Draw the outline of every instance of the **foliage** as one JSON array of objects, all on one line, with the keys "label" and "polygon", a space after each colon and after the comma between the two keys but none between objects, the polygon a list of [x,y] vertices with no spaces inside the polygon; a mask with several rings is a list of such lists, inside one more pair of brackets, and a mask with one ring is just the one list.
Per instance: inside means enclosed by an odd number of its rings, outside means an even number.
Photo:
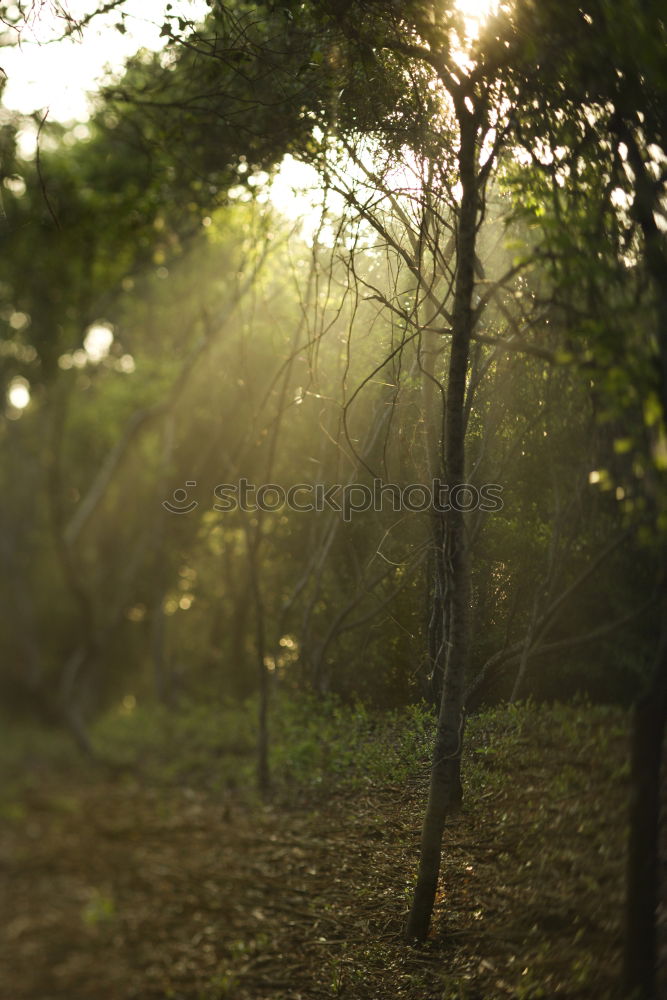
[{"label": "foliage", "polygon": [[362,703],[346,706],[334,699],[323,703],[310,697],[292,701],[282,699],[274,718],[274,765],[278,782],[285,787],[328,795],[334,789],[364,790],[380,782],[402,787],[423,773],[432,746],[433,724],[432,711],[425,705],[413,705],[404,710],[384,713],[370,712]]},{"label": "foliage", "polygon": [[[257,690],[247,517],[210,510],[216,483],[239,478],[370,482],[372,472],[402,485],[428,479],[428,439],[437,431],[425,407],[422,367],[432,342],[414,337],[414,274],[402,255],[437,204],[443,231],[429,251],[437,260],[456,209],[451,109],[438,86],[438,67],[418,54],[425,40],[445,55],[462,19],[449,4],[438,26],[419,4],[216,5],[205,24],[181,23],[167,11],[164,53],[137,55],[84,130],[45,123],[38,162],[15,155],[14,124],[2,144],[5,213],[0,226],[13,247],[0,266],[3,380],[27,379],[32,404],[20,413],[9,409],[0,446],[6,459],[2,513],[18,543],[7,551],[7,601],[12,610],[0,634],[4,665],[0,681],[10,704],[49,720],[67,718],[70,702],[89,721],[129,691],[174,702],[205,689],[242,700]],[[620,210],[598,213],[611,180],[627,189],[619,163],[586,155],[596,141],[556,74],[533,108],[528,71],[543,55],[520,50],[521,59],[507,66],[498,46],[525,36],[523,18],[542,17],[540,38],[564,55],[555,30],[566,30],[553,9],[502,11],[480,38],[478,58],[486,75],[526,100],[519,135],[530,145],[561,98],[572,112],[554,142],[568,140],[582,165],[558,193],[568,225],[558,226],[552,201],[558,164],[544,174],[541,163],[520,164],[508,149],[501,158],[502,181],[490,188],[488,212],[479,236],[480,291],[499,282],[478,323],[467,444],[474,481],[503,483],[505,508],[474,523],[474,591],[477,616],[470,679],[503,647],[521,641],[530,623],[536,593],[547,609],[610,537],[660,502],[660,474],[644,460],[647,436],[655,451],[660,441],[650,307],[638,268],[623,268],[609,251],[635,239]],[[429,598],[423,559],[430,530],[428,515],[361,514],[352,523],[283,511],[262,519],[262,573],[269,658],[285,681],[369,705],[401,707],[427,694]],[[624,630],[625,650],[613,634],[594,654],[544,654],[525,680],[542,697],[588,690],[601,700],[629,700],[644,672],[656,616],[649,610]],[[580,589],[542,638],[554,644],[594,631],[610,610],[618,620],[650,599],[658,557],[630,538],[613,557],[613,571]],[[288,150],[321,169],[325,188],[347,176],[349,200],[326,208],[316,246],[292,231],[268,202],[267,177]],[[183,482],[196,479],[199,509],[186,519],[163,516],[158,504]],[[507,312],[527,321],[537,355],[500,351],[492,340],[511,335]],[[120,448],[120,458],[92,511],[64,551],[60,540],[93,498],[108,459]],[[106,323],[114,334],[108,357],[92,362],[82,346],[92,324]],[[374,187],[388,242],[374,239],[359,213]],[[511,693],[516,657],[482,693],[490,700]],[[351,151],[374,168],[362,184],[345,158]],[[84,665],[72,688],[72,664],[83,649]],[[434,372],[447,377],[439,345]],[[368,427],[383,426],[367,452]],[[645,83],[659,90],[658,67]]]}]

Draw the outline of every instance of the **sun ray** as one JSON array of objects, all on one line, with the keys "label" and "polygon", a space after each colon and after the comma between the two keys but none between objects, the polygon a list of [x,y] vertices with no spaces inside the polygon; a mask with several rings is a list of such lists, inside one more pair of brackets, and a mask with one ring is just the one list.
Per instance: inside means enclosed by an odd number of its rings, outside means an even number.
[{"label": "sun ray", "polygon": [[467,37],[471,39],[478,35],[485,20],[497,10],[498,6],[499,0],[455,0],[455,5],[464,17]]}]

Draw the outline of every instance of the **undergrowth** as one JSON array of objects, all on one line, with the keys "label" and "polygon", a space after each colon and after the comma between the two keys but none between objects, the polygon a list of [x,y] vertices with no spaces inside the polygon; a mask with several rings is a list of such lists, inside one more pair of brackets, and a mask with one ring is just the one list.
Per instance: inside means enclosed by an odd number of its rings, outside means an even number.
[{"label": "undergrowth", "polygon": [[[11,816],[23,789],[43,783],[47,773],[93,775],[100,764],[145,778],[155,785],[182,784],[233,793],[252,801],[255,797],[256,778],[257,706],[254,699],[238,702],[181,702],[176,708],[126,699],[98,720],[91,731],[97,761],[83,762],[64,733],[32,727],[8,728],[0,748],[0,774],[3,780],[0,815]],[[270,720],[270,761],[274,796],[282,801],[380,785],[400,788],[427,781],[436,722],[432,709],[424,703],[389,712],[377,712],[359,703],[346,705],[334,698],[282,695],[274,700]],[[626,718],[620,710],[586,703],[540,705],[530,702],[491,708],[466,720],[463,772],[467,809],[482,808],[483,798],[501,791],[510,774],[524,774],[553,750],[568,761],[550,780],[549,795],[570,794],[578,769],[593,757],[611,781],[625,776],[625,756],[609,753],[609,746],[625,738]]]}]

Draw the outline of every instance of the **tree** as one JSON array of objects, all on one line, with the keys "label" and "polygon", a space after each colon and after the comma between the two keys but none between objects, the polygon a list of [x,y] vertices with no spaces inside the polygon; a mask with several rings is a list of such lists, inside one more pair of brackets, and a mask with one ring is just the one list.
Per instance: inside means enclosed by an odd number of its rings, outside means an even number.
[{"label": "tree", "polygon": [[[660,5],[627,3],[613,9],[605,2],[591,2],[583,9],[575,5],[517,5],[517,26],[529,40],[517,76],[523,90],[539,77],[539,99],[535,99],[519,134],[532,159],[551,185],[550,210],[542,221],[546,241],[552,248],[553,269],[558,287],[579,304],[578,326],[587,328],[589,348],[610,411],[627,412],[629,397],[643,401],[644,428],[628,443],[637,456],[638,468],[653,481],[648,496],[655,548],[664,555],[664,456],[667,419],[667,245],[664,215],[667,147],[665,108],[667,81],[664,60],[664,21]],[[635,709],[632,739],[630,833],[628,860],[624,976],[625,994],[650,998],[656,995],[656,929],[660,771],[667,707],[666,624],[663,611],[661,635],[652,672]],[[614,285],[626,305],[621,318],[608,310],[609,284]],[[584,254],[588,261],[575,277]],[[538,143],[547,154],[540,157]]]}]

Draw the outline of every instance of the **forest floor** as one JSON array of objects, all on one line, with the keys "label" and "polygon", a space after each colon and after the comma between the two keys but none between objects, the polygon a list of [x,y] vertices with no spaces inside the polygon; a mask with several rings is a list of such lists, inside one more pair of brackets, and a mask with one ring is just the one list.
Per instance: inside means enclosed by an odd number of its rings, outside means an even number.
[{"label": "forest floor", "polygon": [[[58,766],[32,759],[30,780],[15,781],[1,809],[0,999],[11,1000],[346,1000],[492,1000],[496,998],[608,998],[618,982],[627,778],[627,717],[614,711],[580,706],[501,711],[471,721],[465,765],[466,803],[445,836],[443,882],[429,943],[420,949],[406,947],[401,938],[415,872],[428,769],[426,748],[403,781],[357,778],[282,787],[269,805],[183,776],[159,781],[156,772]],[[371,737],[377,741],[392,739],[385,731]]]}]

